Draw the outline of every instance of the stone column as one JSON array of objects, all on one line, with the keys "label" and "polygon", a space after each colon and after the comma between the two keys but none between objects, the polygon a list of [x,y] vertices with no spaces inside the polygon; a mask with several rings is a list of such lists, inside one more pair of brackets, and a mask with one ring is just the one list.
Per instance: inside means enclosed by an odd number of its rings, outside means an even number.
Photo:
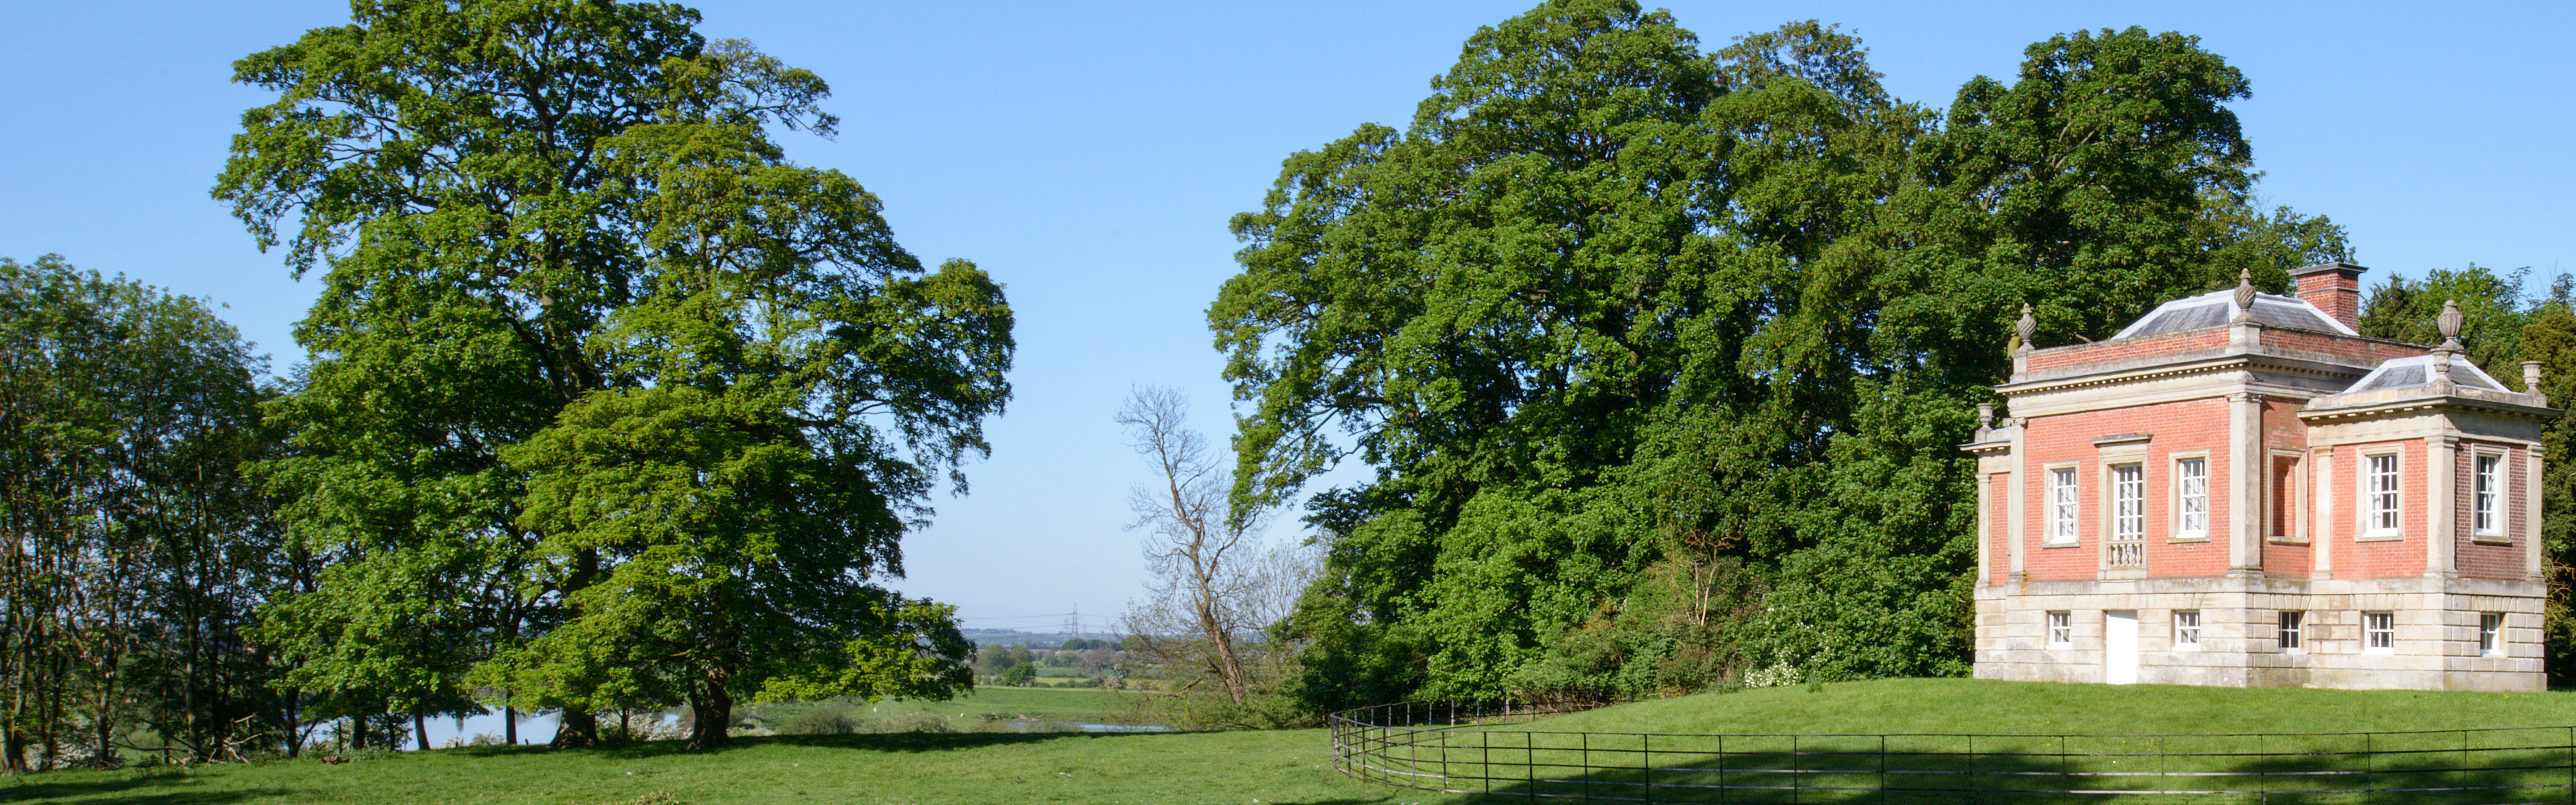
[{"label": "stone column", "polygon": [[2008,520],[2009,537],[2008,548],[2008,581],[2018,583],[2026,579],[2027,532],[2026,527],[2031,501],[2028,495],[2029,456],[2025,448],[2030,423],[2016,418],[2009,451],[2010,458]]},{"label": "stone column", "polygon": [[2261,399],[2248,391],[2228,394],[2230,418],[2230,454],[2228,466],[2228,528],[2231,571],[2260,571],[2262,558],[2261,505],[2267,452],[2263,448],[2261,425]]},{"label": "stone column", "polygon": [[2313,557],[2312,579],[2333,579],[2332,567],[2333,549],[2335,545],[2333,520],[2336,502],[2335,483],[2342,475],[2334,464],[2334,449],[2331,445],[2313,448],[2309,471],[2311,487],[2315,490],[2310,506],[2308,535]]},{"label": "stone column", "polygon": [[2543,511],[2541,500],[2542,496],[2543,446],[2534,444],[2525,448],[2526,462],[2525,478],[2517,488],[2525,495],[2525,511],[2519,531],[2524,536],[2526,552],[2525,563],[2527,580],[2535,583],[2544,581],[2544,550],[2541,526]]},{"label": "stone column", "polygon": [[2427,577],[2456,578],[2456,515],[2458,438],[2450,435],[2436,435],[2427,438],[2428,453],[2424,487],[2427,499]]},{"label": "stone column", "polygon": [[1995,525],[1990,518],[1993,477],[1981,467],[1976,479],[1976,498],[1977,512],[1975,532],[1978,544],[1976,554],[1976,587],[1981,588],[1989,586],[1991,582],[1991,551]]}]

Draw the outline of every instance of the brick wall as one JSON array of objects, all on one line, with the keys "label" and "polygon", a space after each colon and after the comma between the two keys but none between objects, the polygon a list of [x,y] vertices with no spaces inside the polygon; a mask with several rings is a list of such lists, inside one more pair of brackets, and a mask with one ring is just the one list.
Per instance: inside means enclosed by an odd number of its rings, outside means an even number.
[{"label": "brick wall", "polygon": [[[2335,455],[2338,492],[2335,506],[2340,527],[2335,531],[2335,573],[2338,578],[2363,578],[2417,576],[2424,574],[2430,509],[2425,468],[2428,457],[2427,445],[2420,439],[2337,446]],[[2368,452],[2380,452],[2393,447],[2399,451],[2401,540],[2358,542],[2356,537],[2367,490],[2360,475],[2361,457]]]},{"label": "brick wall", "polygon": [[[2031,473],[2025,488],[2027,566],[2031,580],[2091,579],[2098,577],[2103,540],[2107,537],[2105,468],[2093,439],[2110,434],[2151,433],[2145,465],[2147,568],[2152,576],[2195,576],[2223,574],[2228,562],[2225,535],[2230,516],[2227,486],[2231,473],[2228,447],[2229,415],[2224,398],[2203,399],[2037,418],[2027,425],[2022,465]],[[2173,542],[2176,508],[2172,453],[2206,451],[2209,471],[2212,537],[2206,542]],[[2079,488],[2077,547],[2044,547],[2050,524],[2048,464],[2075,461]]]},{"label": "brick wall", "polygon": [[2265,453],[2265,482],[2262,488],[2262,514],[2264,518],[2261,564],[2267,575],[2307,578],[2313,574],[2313,550],[2311,544],[2272,542],[2271,537],[2306,537],[2310,529],[2302,528],[2302,511],[2313,498],[2313,478],[2305,460],[2269,454],[2272,450],[2307,450],[2307,428],[2296,416],[2303,402],[2267,398],[2262,404],[2262,425]]},{"label": "brick wall", "polygon": [[2479,544],[2473,541],[2474,521],[2472,514],[2474,487],[2472,456],[2481,443],[2462,440],[2453,469],[2459,493],[2453,538],[2455,546],[2455,569],[2463,577],[2498,579],[2522,579],[2525,575],[2525,544],[2522,490],[2527,486],[2524,450],[2516,445],[2484,444],[2488,448],[2506,448],[2500,473],[2505,492],[2499,496],[2501,524],[2512,541],[2510,545]]},{"label": "brick wall", "polygon": [[2010,520],[2011,488],[2009,473],[1991,473],[1986,478],[1988,511],[1985,515],[1990,532],[1986,536],[1987,544],[1988,582],[1994,584],[2006,583],[2011,571],[2011,524]]},{"label": "brick wall", "polygon": [[2229,342],[2227,327],[2215,327],[2034,351],[2027,359],[2028,371],[2043,372],[2091,364],[2113,362],[2223,347]]},{"label": "brick wall", "polygon": [[2268,347],[2334,355],[2365,360],[2374,364],[2396,358],[2428,354],[2430,348],[2406,343],[2359,339],[2337,335],[2285,330],[2263,329],[2259,336],[2260,343]]}]

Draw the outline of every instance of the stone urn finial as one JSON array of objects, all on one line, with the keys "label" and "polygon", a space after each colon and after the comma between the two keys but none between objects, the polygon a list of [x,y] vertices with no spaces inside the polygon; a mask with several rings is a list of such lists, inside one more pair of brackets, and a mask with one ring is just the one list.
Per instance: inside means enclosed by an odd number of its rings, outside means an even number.
[{"label": "stone urn finial", "polygon": [[2440,348],[2447,351],[2457,351],[2463,348],[2458,340],[2464,321],[2464,315],[2459,311],[2455,300],[2446,300],[2444,309],[2437,319],[2438,330],[2444,341]]},{"label": "stone urn finial", "polygon": [[2033,315],[2032,305],[2026,302],[2022,307],[2022,313],[2015,325],[2015,332],[2018,336],[2023,350],[2031,349],[2032,341],[2036,331],[2037,323]]},{"label": "stone urn finial", "polygon": [[2235,305],[2239,310],[2239,316],[2249,315],[2256,298],[2257,292],[2250,279],[2250,269],[2240,268],[2239,284],[2235,287],[2233,298]]},{"label": "stone urn finial", "polygon": [[2546,405],[2546,399],[2541,389],[2543,363],[2535,360],[2521,362],[2525,387],[2525,393],[2533,396],[2540,405]]}]

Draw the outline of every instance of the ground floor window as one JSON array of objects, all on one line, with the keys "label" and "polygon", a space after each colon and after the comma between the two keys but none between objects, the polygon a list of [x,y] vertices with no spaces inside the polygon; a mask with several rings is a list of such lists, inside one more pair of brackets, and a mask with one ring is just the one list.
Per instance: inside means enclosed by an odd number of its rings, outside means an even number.
[{"label": "ground floor window", "polygon": [[2174,649],[2179,650],[2196,650],[2200,647],[2201,635],[2200,612],[2196,610],[2183,610],[2174,612]]},{"label": "ground floor window", "polygon": [[2278,613],[2277,648],[2284,653],[2294,653],[2300,650],[2302,644],[2301,637],[2301,630],[2304,612],[2284,611]]},{"label": "ground floor window", "polygon": [[2481,613],[2478,637],[2480,655],[2490,657],[2503,656],[2502,629],[2504,618],[2504,613]]},{"label": "ground floor window", "polygon": [[2394,639],[2393,612],[2364,612],[2362,615],[2365,651],[2371,653],[2393,653]]},{"label": "ground floor window", "polygon": [[2072,642],[2071,611],[2051,611],[2046,613],[2046,619],[2048,631],[2049,647],[2053,649],[2071,648]]}]

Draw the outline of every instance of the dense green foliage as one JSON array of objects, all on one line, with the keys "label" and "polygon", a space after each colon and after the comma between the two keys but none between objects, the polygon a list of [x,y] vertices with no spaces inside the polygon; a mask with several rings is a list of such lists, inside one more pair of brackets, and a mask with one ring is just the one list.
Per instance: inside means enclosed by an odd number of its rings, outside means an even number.
[{"label": "dense green foliage", "polygon": [[1317,495],[1309,520],[1328,533],[1329,566],[1281,637],[1309,641],[1303,699],[1315,708],[1427,695],[1692,690],[1744,669],[1785,665],[1829,677],[1962,674],[1967,662],[1968,460],[1954,449],[2007,369],[2009,323],[2031,303],[2045,344],[2105,336],[2161,300],[2229,285],[2241,269],[2282,290],[2287,269],[2342,254],[2342,232],[2324,219],[2253,208],[2251,153],[2225,103],[2248,96],[2247,80],[2188,36],[2131,30],[2072,33],[2030,46],[2016,81],[1971,80],[1944,114],[1888,98],[1855,38],[1809,21],[1746,37],[1708,54],[1669,15],[1615,0],[1567,0],[1478,31],[1404,131],[1376,125],[1288,160],[1261,209],[1234,217],[1241,267],[1209,312],[1239,397],[1253,406],[1238,435],[1238,505],[1275,503],[1348,456],[1376,468],[1372,481]]},{"label": "dense green foliage", "polygon": [[[283,600],[264,620],[263,637],[299,658],[293,684],[334,698],[346,713],[440,714],[472,708],[469,691],[498,689],[516,707],[565,711],[559,743],[596,741],[592,711],[680,701],[721,715],[740,691],[769,696],[939,696],[971,682],[949,609],[889,593],[874,580],[901,573],[898,537],[927,517],[926,496],[967,457],[987,450],[980,424],[1007,400],[1011,316],[998,284],[962,260],[929,271],[895,242],[876,198],[844,174],[787,163],[772,127],[831,133],[824,81],[733,41],[708,42],[694,31],[697,13],[674,5],[518,0],[423,4],[357,0],[351,22],[241,60],[237,80],[279,93],[276,102],[248,111],[216,190],[265,246],[282,243],[298,271],[323,266],[323,294],[296,333],[314,359],[273,415],[289,432],[290,453],[264,469],[296,544],[328,561],[315,592]],[[722,718],[702,718],[698,746],[723,743]]]},{"label": "dense green foliage", "polygon": [[283,546],[267,515],[269,504],[238,471],[241,465],[267,456],[273,442],[260,426],[257,407],[268,392],[253,382],[262,362],[205,301],[76,270],[55,255],[26,264],[0,257],[0,537],[0,675],[9,692],[0,712],[0,773],[115,759],[137,731],[162,737],[184,758],[223,758],[227,747],[294,728],[299,708],[267,687],[281,671],[246,645],[243,632],[258,605],[294,588],[309,569]]}]

